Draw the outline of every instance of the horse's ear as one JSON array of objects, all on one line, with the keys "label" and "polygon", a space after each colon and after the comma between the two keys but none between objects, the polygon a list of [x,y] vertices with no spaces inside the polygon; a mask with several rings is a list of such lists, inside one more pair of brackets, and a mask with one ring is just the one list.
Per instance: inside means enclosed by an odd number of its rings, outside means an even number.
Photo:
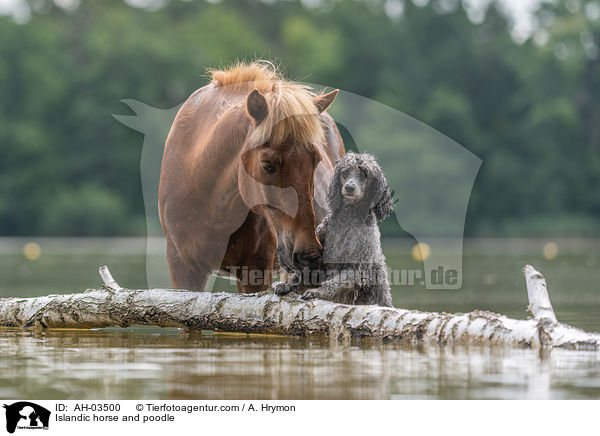
[{"label": "horse's ear", "polygon": [[321,113],[328,109],[331,105],[337,96],[339,91],[337,88],[336,90],[329,92],[329,93],[317,96],[313,99],[314,103],[317,108],[318,112]]},{"label": "horse's ear", "polygon": [[247,96],[247,109],[248,113],[255,121],[257,125],[261,123],[267,116],[269,111],[268,104],[263,94],[261,94],[256,88]]}]

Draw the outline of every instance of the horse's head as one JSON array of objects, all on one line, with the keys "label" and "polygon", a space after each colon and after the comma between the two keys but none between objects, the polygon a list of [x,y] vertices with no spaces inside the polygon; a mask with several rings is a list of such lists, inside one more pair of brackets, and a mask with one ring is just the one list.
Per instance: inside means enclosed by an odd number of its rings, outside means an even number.
[{"label": "horse's head", "polygon": [[322,158],[317,144],[324,138],[319,116],[335,99],[337,91],[319,96],[312,96],[303,88],[298,87],[286,94],[280,88],[275,95],[263,94],[255,89],[247,96],[246,107],[251,124],[241,158],[238,176],[239,189],[242,197],[251,210],[265,217],[278,238],[278,252],[281,264],[287,269],[299,269],[318,266],[321,260],[322,248],[315,235],[316,221],[313,206],[315,169]]}]

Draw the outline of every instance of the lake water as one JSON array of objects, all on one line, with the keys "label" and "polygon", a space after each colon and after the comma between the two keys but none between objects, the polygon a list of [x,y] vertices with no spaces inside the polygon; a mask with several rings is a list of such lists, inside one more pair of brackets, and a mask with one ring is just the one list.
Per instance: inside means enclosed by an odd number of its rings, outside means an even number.
[{"label": "lake water", "polygon": [[[188,399],[492,399],[550,398],[555,399],[600,399],[600,353],[553,350],[548,353],[516,348],[354,343],[339,344],[313,338],[305,338],[189,332],[175,329],[135,328],[127,329],[30,331],[14,329],[0,329],[0,398],[59,399],[135,399],[139,398]],[[429,291],[420,285],[394,287],[393,294],[395,306],[432,311],[463,312],[478,309],[492,310],[517,318],[526,318],[527,294],[520,268],[528,262],[544,273],[548,281],[551,299],[559,320],[590,331],[600,331],[600,240],[552,240],[558,248],[558,254],[550,260],[543,256],[543,248],[550,240],[474,240],[465,242],[463,289],[456,291]],[[23,247],[30,239],[0,239],[0,296],[32,296],[100,287],[97,267],[107,264],[121,285],[132,288],[146,288],[145,240],[133,239],[34,240],[41,248],[41,255],[32,261],[23,256]],[[410,255],[411,242],[390,240],[383,242],[389,265],[394,268],[422,268]],[[218,279],[214,289],[232,289],[232,284]],[[152,252],[149,257],[159,263],[162,253]]]}]

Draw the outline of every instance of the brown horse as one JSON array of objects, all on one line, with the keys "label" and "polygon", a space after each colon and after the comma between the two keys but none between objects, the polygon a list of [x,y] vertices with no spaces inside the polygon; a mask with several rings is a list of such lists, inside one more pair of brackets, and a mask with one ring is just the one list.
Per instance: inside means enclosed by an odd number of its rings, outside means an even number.
[{"label": "brown horse", "polygon": [[306,86],[282,79],[270,66],[260,62],[238,64],[228,70],[211,72],[212,82],[193,93],[179,110],[167,139],[162,164],[159,191],[159,209],[162,227],[167,240],[167,254],[173,288],[203,290],[209,274],[214,273],[237,278],[238,289],[243,292],[261,292],[270,285],[278,251],[281,264],[289,270],[313,265],[320,261],[322,248],[315,235],[315,227],[327,214],[325,197],[335,160],[344,154],[344,148],[334,120],[324,112],[336,97],[337,91],[315,96]]}]

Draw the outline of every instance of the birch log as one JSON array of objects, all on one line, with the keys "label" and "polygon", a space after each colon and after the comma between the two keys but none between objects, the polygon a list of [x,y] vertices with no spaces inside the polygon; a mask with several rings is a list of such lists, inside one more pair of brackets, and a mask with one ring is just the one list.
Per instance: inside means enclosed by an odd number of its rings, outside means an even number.
[{"label": "birch log", "polygon": [[473,344],[501,344],[536,348],[559,347],[600,350],[600,334],[585,332],[557,321],[550,303],[544,277],[531,266],[525,266],[524,271],[533,318],[525,320],[510,319],[505,316],[486,311],[476,311],[464,314],[432,313],[411,310],[373,306],[356,306],[337,304],[321,300],[303,301],[293,296],[280,297],[268,292],[256,295],[198,292],[156,289],[144,290],[131,290],[120,287],[105,266],[99,270],[105,284],[103,289],[86,291],[81,293],[52,295],[34,298],[0,298],[0,326],[11,327],[72,328],[95,328],[118,326],[146,325],[247,333],[264,333],[301,336],[318,335],[338,339],[368,338],[416,343],[427,342]]}]

